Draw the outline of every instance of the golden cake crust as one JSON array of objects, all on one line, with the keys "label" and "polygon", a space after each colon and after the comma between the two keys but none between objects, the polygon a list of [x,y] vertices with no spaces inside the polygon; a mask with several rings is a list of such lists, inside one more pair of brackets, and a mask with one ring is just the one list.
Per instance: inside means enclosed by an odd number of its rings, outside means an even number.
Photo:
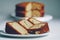
[{"label": "golden cake crust", "polygon": [[16,5],[16,6],[27,7],[25,6],[29,3],[32,3],[33,5],[33,3],[43,6],[45,5],[43,3],[35,2],[22,2],[17,4]]}]

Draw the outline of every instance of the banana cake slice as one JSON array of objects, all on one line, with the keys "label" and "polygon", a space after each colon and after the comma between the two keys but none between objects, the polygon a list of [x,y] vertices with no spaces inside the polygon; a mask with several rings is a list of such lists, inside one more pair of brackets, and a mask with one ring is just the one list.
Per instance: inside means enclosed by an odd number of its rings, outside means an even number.
[{"label": "banana cake slice", "polygon": [[34,25],[27,20],[23,20],[21,21],[17,22],[25,28],[28,29],[32,26]]},{"label": "banana cake slice", "polygon": [[28,34],[28,31],[22,26],[16,22],[7,22],[6,24],[6,28],[5,29],[6,33],[13,34],[19,34],[24,35]]},{"label": "banana cake slice", "polygon": [[49,31],[48,23],[46,22],[42,22],[44,23],[41,23],[34,25],[30,28],[28,32],[32,34],[40,34],[45,33]]}]

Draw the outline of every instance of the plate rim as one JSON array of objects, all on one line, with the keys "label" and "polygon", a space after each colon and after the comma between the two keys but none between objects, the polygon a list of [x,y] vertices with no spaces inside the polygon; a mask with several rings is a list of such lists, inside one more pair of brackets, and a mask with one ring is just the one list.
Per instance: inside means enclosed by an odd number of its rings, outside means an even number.
[{"label": "plate rim", "polygon": [[[27,19],[29,17],[19,17],[15,16],[15,12],[11,12],[13,13],[9,13],[11,14],[9,15],[17,20],[23,19]],[[49,17],[48,21],[47,19],[43,22],[47,22],[53,19],[53,16],[51,15],[43,15],[45,16],[43,17],[39,17],[37,18],[42,18],[44,19],[40,21],[43,21],[45,18],[44,17]]]},{"label": "plate rim", "polygon": [[25,35],[13,34],[8,34],[4,32],[0,32],[0,36],[1,35],[12,37],[36,37],[41,36],[39,37],[44,36],[49,34],[49,30],[48,32],[41,34],[33,34]]}]

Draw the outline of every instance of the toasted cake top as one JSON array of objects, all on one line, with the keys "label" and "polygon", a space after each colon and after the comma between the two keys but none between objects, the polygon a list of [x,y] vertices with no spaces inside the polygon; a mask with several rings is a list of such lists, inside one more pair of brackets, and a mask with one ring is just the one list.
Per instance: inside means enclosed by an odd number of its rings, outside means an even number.
[{"label": "toasted cake top", "polygon": [[45,5],[43,3],[35,2],[23,2],[21,3],[16,4],[16,6],[20,6],[25,7],[27,4],[32,3],[30,4],[35,4],[43,6]]}]

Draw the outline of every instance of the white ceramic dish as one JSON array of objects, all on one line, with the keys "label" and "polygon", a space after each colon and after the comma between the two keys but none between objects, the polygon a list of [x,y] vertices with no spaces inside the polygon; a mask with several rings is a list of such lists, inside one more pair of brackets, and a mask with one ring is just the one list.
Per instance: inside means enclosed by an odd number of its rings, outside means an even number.
[{"label": "white ceramic dish", "polygon": [[0,35],[11,37],[28,37],[26,38],[31,37],[40,37],[45,36],[49,34],[49,32],[41,34],[33,34],[25,35],[13,34],[8,34],[4,32],[0,31]]},{"label": "white ceramic dish", "polygon": [[[50,15],[46,15],[43,17],[36,17],[37,20],[47,22],[53,19],[54,18]],[[11,17],[15,18],[16,20],[25,19],[27,18],[21,17],[19,17],[15,16],[15,13],[11,13]]]}]

